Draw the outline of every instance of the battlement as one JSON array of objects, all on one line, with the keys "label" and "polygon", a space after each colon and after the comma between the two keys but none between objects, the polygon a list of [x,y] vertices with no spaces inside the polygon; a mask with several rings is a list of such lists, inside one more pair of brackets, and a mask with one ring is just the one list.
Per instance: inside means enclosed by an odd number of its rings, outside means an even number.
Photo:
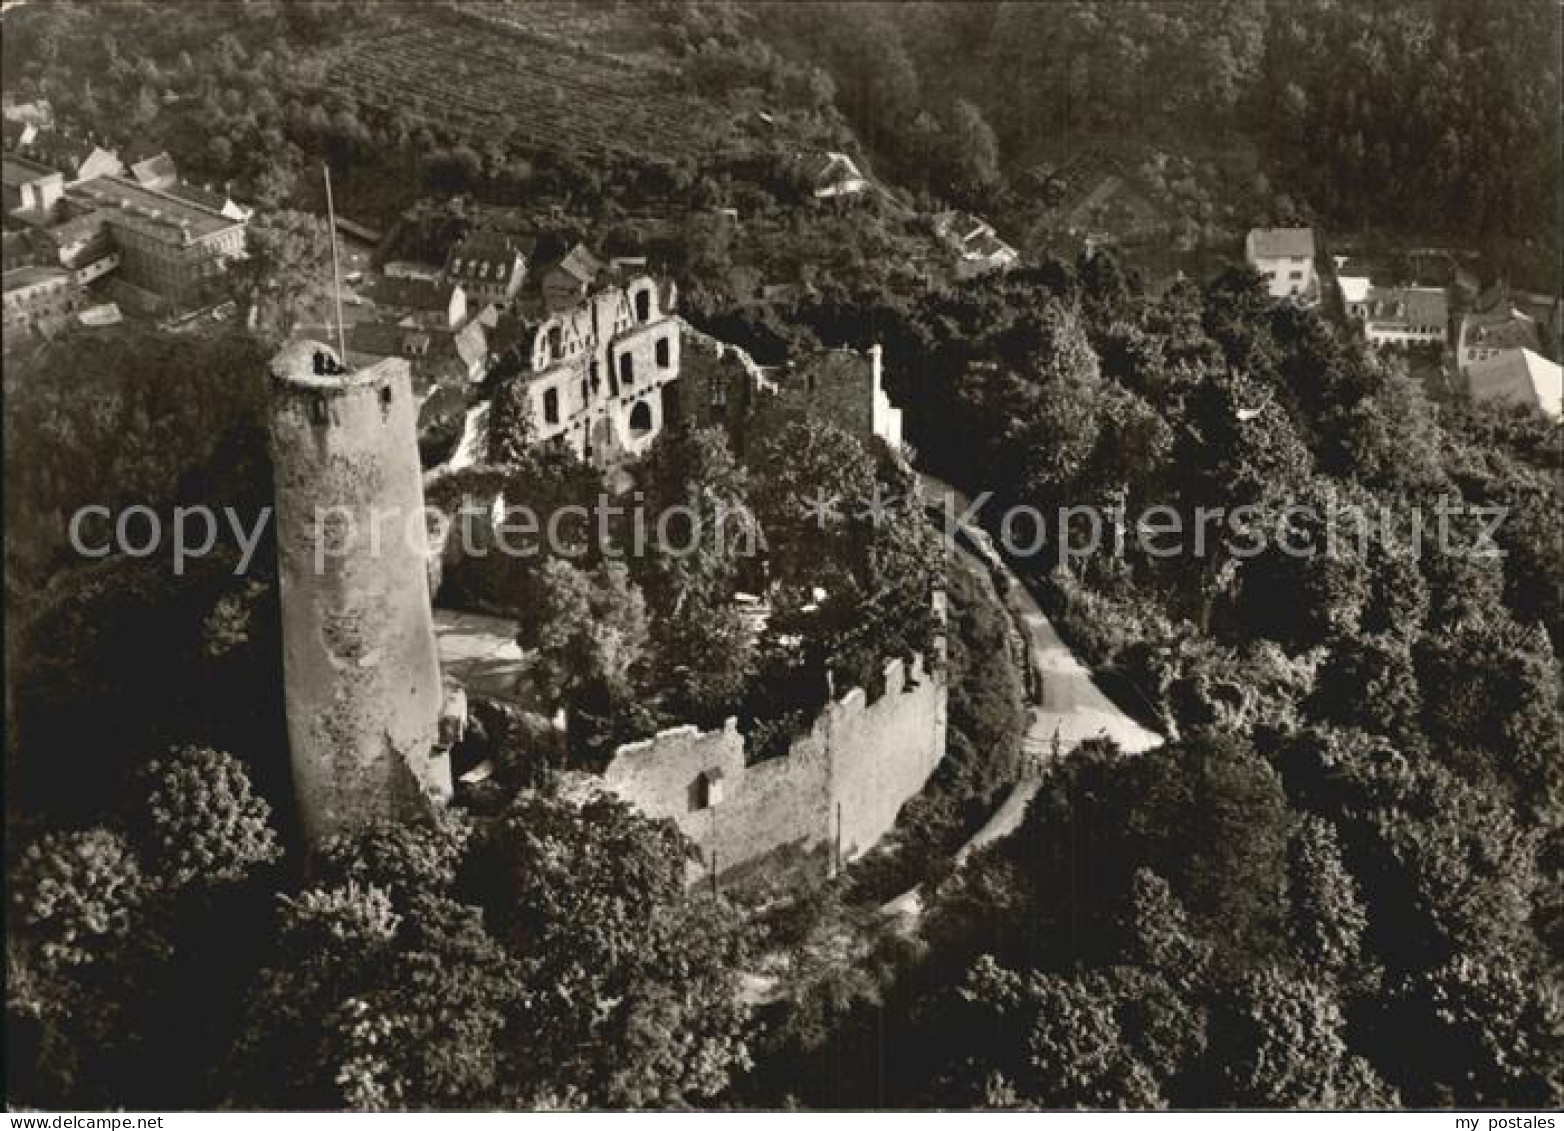
[{"label": "battlement", "polygon": [[288,343],[271,359],[270,370],[273,381],[285,391],[331,395],[343,395],[382,388],[410,374],[408,363],[401,358],[387,357],[368,367],[353,369],[347,367],[334,347],[314,340],[298,339]]},{"label": "battlement", "polygon": [[915,656],[910,666],[898,657],[885,661],[883,691],[872,699],[863,688],[855,687],[828,700],[805,731],[794,738],[784,754],[752,762],[748,739],[731,717],[718,730],[682,725],[618,747],[602,773],[575,783],[577,788],[594,785],[620,796],[649,816],[671,818],[701,851],[701,863],[690,870],[691,882],[717,874],[731,880],[760,872],[803,869],[828,872],[874,846],[891,827],[903,804],[921,790],[945,754],[948,690],[943,664],[943,594],[936,594],[931,614],[937,624],[930,662]]}]

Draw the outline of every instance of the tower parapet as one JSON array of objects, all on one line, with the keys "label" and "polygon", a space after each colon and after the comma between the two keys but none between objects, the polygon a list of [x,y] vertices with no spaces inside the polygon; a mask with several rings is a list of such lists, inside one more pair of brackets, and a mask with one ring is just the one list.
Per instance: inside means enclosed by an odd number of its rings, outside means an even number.
[{"label": "tower parapet", "polygon": [[270,434],[274,472],[287,717],[293,776],[305,833],[311,843],[379,817],[406,818],[448,799],[452,790],[448,752],[440,743],[439,722],[444,697],[430,606],[424,502],[416,436],[416,410],[407,362],[392,357],[364,370],[348,372],[330,346],[300,340],[285,347],[270,363]]}]

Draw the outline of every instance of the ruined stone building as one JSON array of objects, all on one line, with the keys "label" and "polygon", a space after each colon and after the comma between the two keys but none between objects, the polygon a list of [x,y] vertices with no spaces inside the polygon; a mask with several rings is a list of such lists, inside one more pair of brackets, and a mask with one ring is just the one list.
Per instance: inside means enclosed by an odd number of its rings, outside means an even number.
[{"label": "ruined stone building", "polygon": [[745,351],[696,330],[676,314],[674,285],[640,274],[621,282],[603,282],[568,309],[534,318],[521,332],[522,373],[517,376],[535,442],[559,442],[603,468],[641,456],[673,421],[726,428],[734,450],[742,452],[751,437],[776,430],[789,418],[814,414],[867,441],[877,437],[898,450],[902,442],[901,411],[893,406],[884,388],[880,347],[861,352],[843,349],[822,350],[780,367],[760,368]]},{"label": "ruined stone building", "polygon": [[775,432],[791,419],[812,416],[829,422],[867,443],[879,439],[896,451],[902,446],[902,412],[892,404],[883,384],[882,350],[877,344],[862,352],[848,349],[824,349],[777,367],[760,367],[741,349],[685,326],[684,364],[679,399],[681,416],[693,424],[725,427],[734,450],[741,452],[756,438]]},{"label": "ruined stone building", "polygon": [[[447,693],[431,607],[430,554],[416,432],[416,402],[408,360],[393,357],[353,370],[326,345],[303,340],[284,347],[271,366],[270,429],[274,468],[287,720],[294,781],[309,843],[376,819],[413,817],[452,798],[451,745],[466,715],[466,694],[485,702],[483,686]],[[672,818],[701,849],[692,880],[802,864],[829,870],[876,843],[945,755],[946,717],[942,598],[935,598],[936,644],[927,657],[887,657],[883,690],[871,698],[862,688],[834,695],[782,756],[760,758],[733,724],[707,732],[684,726],[620,748],[588,787],[617,793],[649,816]],[[642,454],[669,421],[682,415],[731,429],[740,442],[803,415],[819,415],[861,436],[899,444],[902,420],[882,388],[880,351],[827,350],[782,369],[762,370],[742,351],[695,331],[674,314],[674,288],[644,275],[594,290],[568,311],[542,315],[528,330],[521,387],[539,441],[564,442],[605,466]]]},{"label": "ruined stone building", "polygon": [[585,458],[604,466],[643,453],[678,409],[673,385],[680,372],[681,322],[672,315],[675,293],[672,283],[660,284],[642,275],[621,286],[608,286],[591,293],[567,310],[546,315],[525,333],[522,374],[535,440],[564,442]]}]

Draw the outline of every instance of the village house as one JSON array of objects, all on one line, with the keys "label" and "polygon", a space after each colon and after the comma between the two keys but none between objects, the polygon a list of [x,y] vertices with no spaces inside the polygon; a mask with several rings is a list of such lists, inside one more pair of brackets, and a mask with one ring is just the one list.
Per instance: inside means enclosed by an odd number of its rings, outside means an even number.
[{"label": "village house", "polygon": [[545,307],[550,313],[559,313],[570,310],[580,304],[603,271],[603,264],[584,245],[578,244],[560,261],[543,273],[541,290]]},{"label": "village house", "polygon": [[3,184],[3,205],[5,215],[24,222],[39,224],[47,222],[64,193],[64,177],[62,173],[21,156],[6,154],[0,161],[0,180]]},{"label": "village house", "polygon": [[22,149],[34,145],[41,134],[41,127],[33,122],[6,119],[0,132],[4,146],[8,150]]},{"label": "village house", "polygon": [[1356,306],[1366,340],[1376,346],[1441,344],[1447,339],[1449,315],[1446,293],[1443,288],[1425,287],[1371,287]]},{"label": "village house", "polygon": [[461,384],[480,380],[486,372],[490,352],[485,327],[477,318],[459,327],[432,325],[423,326],[381,322],[359,322],[347,328],[348,359],[351,365],[370,366],[387,357],[398,357],[408,362],[412,376],[423,387],[433,384]]},{"label": "village house", "polygon": [[1500,352],[1515,349],[1541,351],[1541,340],[1536,320],[1519,309],[1508,307],[1485,313],[1470,312],[1462,317],[1457,342],[1457,365],[1461,374],[1467,374],[1472,365],[1496,357]]},{"label": "village house", "polygon": [[1265,278],[1268,293],[1272,298],[1293,300],[1306,305],[1318,301],[1318,282],[1314,266],[1315,248],[1314,232],[1309,228],[1265,228],[1250,230],[1246,238],[1245,251],[1246,263]]},{"label": "village house", "polygon": [[468,297],[464,287],[457,283],[418,278],[390,276],[376,277],[362,292],[388,321],[405,326],[451,330],[459,329],[467,323],[469,315]]},{"label": "village house", "polygon": [[993,227],[985,221],[968,213],[949,211],[935,217],[935,230],[937,235],[956,251],[959,257],[956,268],[957,277],[961,279],[971,278],[994,271],[1009,269],[1019,260],[1019,252],[998,237]]},{"label": "village house", "polygon": [[1540,411],[1556,421],[1564,414],[1564,379],[1560,365],[1545,358],[1528,348],[1509,348],[1500,350],[1470,364],[1466,370],[1468,390],[1473,401],[1526,406]]},{"label": "village house", "polygon": [[60,171],[68,188],[105,176],[119,176],[125,172],[125,166],[115,152],[86,139],[70,138],[49,131],[39,135],[23,155]]},{"label": "village house", "polygon": [[107,209],[94,209],[40,231],[37,238],[38,244],[57,265],[71,271],[76,286],[84,286],[116,269],[120,262],[120,256],[109,228]]},{"label": "village house", "polygon": [[526,275],[527,260],[520,238],[509,234],[481,231],[469,233],[452,248],[445,265],[443,276],[448,282],[460,284],[475,301],[504,306],[519,292]]},{"label": "village house", "polygon": [[1351,318],[1363,319],[1366,313],[1365,304],[1373,284],[1371,266],[1365,259],[1337,256],[1333,260],[1337,284],[1347,316]]},{"label": "village house", "polygon": [[486,305],[476,317],[471,314],[466,289],[458,283],[420,278],[380,276],[364,289],[363,294],[375,305],[375,317],[349,326],[347,332],[350,362],[369,364],[386,357],[400,357],[409,363],[413,377],[420,382],[466,382],[480,380],[486,372],[490,353],[488,328],[494,324],[493,305]]},{"label": "village house", "polygon": [[132,161],[129,167],[129,175],[139,184],[145,187],[155,189],[167,189],[179,180],[178,167],[167,152],[158,152],[139,160]]},{"label": "village house", "polygon": [[848,155],[838,152],[824,152],[813,156],[805,162],[804,172],[814,197],[818,199],[836,199],[860,194],[868,188],[868,182],[856,164]]},{"label": "village house", "polygon": [[76,309],[78,292],[71,281],[70,273],[62,268],[46,266],[27,266],[4,272],[0,279],[3,283],[4,330],[8,334],[23,334],[46,330],[68,317]]}]

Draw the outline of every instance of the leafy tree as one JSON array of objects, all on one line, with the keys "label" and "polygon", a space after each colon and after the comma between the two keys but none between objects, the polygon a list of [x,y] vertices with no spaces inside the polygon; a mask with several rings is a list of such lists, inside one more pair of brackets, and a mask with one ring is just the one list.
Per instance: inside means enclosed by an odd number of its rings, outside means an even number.
[{"label": "leafy tree", "polygon": [[[662,620],[679,620],[690,604],[712,608],[727,601],[741,568],[765,547],[750,509],[748,474],[732,455],[721,429],[672,430],[661,437],[638,467],[638,483],[645,495],[644,508],[660,534],[637,561],[653,614]],[[665,521],[676,514],[686,521]],[[669,536],[665,544],[660,535],[665,528]]]},{"label": "leafy tree", "polygon": [[445,811],[424,822],[375,821],[354,832],[333,834],[320,848],[318,867],[322,881],[336,887],[374,888],[386,892],[397,907],[410,907],[419,896],[448,894],[452,888],[473,831],[459,811]]},{"label": "leafy tree", "polygon": [[1412,1103],[1479,1105],[1487,1103],[1520,1103],[1556,1107],[1564,1090],[1559,1068],[1564,1046],[1564,1007],[1556,974],[1528,963],[1518,964],[1504,958],[1489,961],[1463,956],[1406,982],[1394,998],[1399,1033],[1420,1033],[1417,1071],[1409,1071],[1405,1086]]},{"label": "leafy tree", "polygon": [[464,885],[482,904],[489,927],[519,964],[525,992],[513,1034],[519,1062],[526,1065],[525,1099],[611,1107],[665,1106],[717,1095],[748,1061],[744,1007],[740,1004],[736,980],[745,945],[738,918],[724,902],[685,893],[685,869],[691,848],[671,822],[650,822],[617,800],[597,796],[583,804],[523,795],[478,843]]},{"label": "leafy tree", "polygon": [[270,822],[270,805],[253,793],[248,775],[234,756],[207,748],[184,747],[150,764],[141,773],[143,793],[133,829],[142,842],[143,858],[163,882],[179,886],[195,881],[207,884],[230,882],[244,878],[252,869],[278,860],[283,851]]},{"label": "leafy tree", "polygon": [[628,693],[647,649],[647,624],[644,600],[622,564],[606,563],[591,572],[579,570],[560,559],[551,559],[540,569],[542,602],[521,619],[521,645],[538,653],[533,676],[546,700],[560,704],[587,689],[602,686],[616,693]]},{"label": "leafy tree", "polygon": [[400,912],[382,888],[351,886],[313,889],[282,900],[278,961],[258,975],[230,1076],[238,1101],[269,1106],[347,1107],[364,1110],[487,1106],[501,1102],[512,1085],[501,1037],[519,991],[514,966],[484,930],[477,911],[440,896],[421,896]]},{"label": "leafy tree", "polygon": [[7,1065],[13,1099],[40,1105],[109,1104],[131,1093],[136,1081],[130,1069],[141,1039],[134,987],[161,958],[166,942],[148,908],[156,892],[124,837],[102,827],[81,832],[48,834],[28,847],[11,872],[7,959]]},{"label": "leafy tree", "polygon": [[1233,1103],[1263,1107],[1354,1107],[1385,1093],[1368,1069],[1353,1062],[1344,1039],[1345,1021],[1332,990],[1310,978],[1273,967],[1263,967],[1238,979],[1216,1002],[1210,1030],[1212,1038],[1209,1057]]},{"label": "leafy tree", "polygon": [[[970,970],[959,992],[971,1015],[972,1035],[987,1030],[986,1039],[976,1046],[985,1051],[961,1067],[992,1093],[995,1079],[1003,1080],[1012,1105],[1052,1108],[1156,1108],[1164,1104],[1148,1069],[1128,1055],[1111,1006],[1076,979],[1035,973],[1027,977],[1001,967],[985,955]],[[999,1061],[990,1067],[981,1063],[985,1053]]]},{"label": "leafy tree", "polygon": [[302,313],[305,299],[314,290],[322,290],[330,275],[330,235],[322,218],[307,212],[284,211],[253,216],[246,230],[247,258],[229,269],[224,278],[238,303],[261,334],[276,341],[288,336]]},{"label": "leafy tree", "polygon": [[999,178],[999,146],[995,133],[977,106],[965,99],[958,98],[950,109],[949,140],[955,155],[951,163],[954,184],[968,191],[990,188]]},{"label": "leafy tree", "polygon": [[111,947],[128,943],[139,924],[138,917],[151,891],[137,857],[121,835],[99,827],[82,832],[47,835],[27,848],[13,876],[12,912],[42,961],[54,969],[89,965]]},{"label": "leafy tree", "polygon": [[1346,868],[1334,828],[1329,822],[1312,815],[1303,818],[1293,836],[1289,854],[1289,873],[1291,892],[1289,928],[1290,943],[1303,968],[1317,973],[1321,978],[1342,977],[1361,961],[1361,939],[1367,923],[1367,913],[1359,897],[1355,881]]},{"label": "leafy tree", "polygon": [[1309,701],[1315,716],[1338,725],[1381,733],[1405,745],[1421,742],[1420,716],[1422,709],[1421,693],[1411,656],[1402,642],[1382,637],[1350,636],[1334,640],[1320,667],[1314,692]]}]

